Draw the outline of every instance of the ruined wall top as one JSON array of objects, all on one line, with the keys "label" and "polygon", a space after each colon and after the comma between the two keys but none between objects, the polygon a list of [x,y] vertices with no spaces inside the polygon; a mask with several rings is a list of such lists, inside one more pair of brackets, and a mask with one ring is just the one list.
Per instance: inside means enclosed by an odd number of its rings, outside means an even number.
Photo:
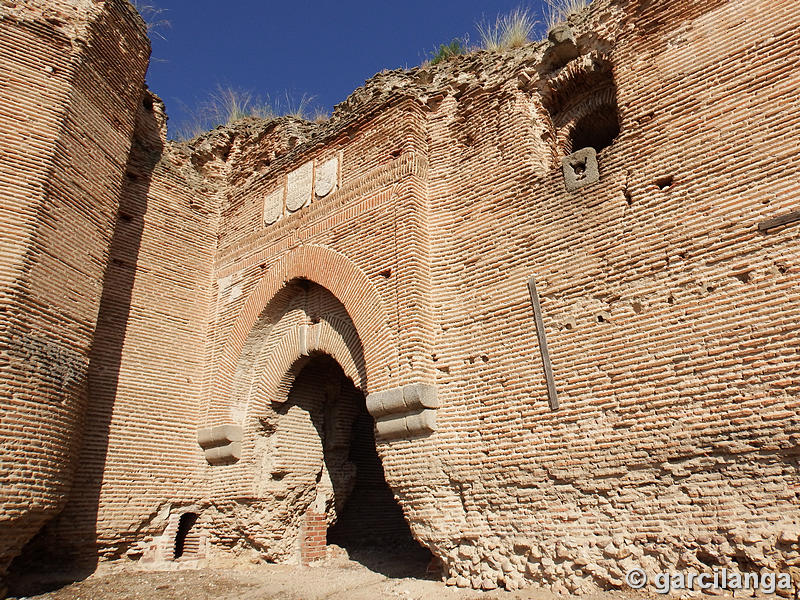
[{"label": "ruined wall top", "polygon": [[[197,168],[208,175],[225,171],[228,184],[235,184],[252,172],[252,165],[267,160],[274,169],[295,162],[299,156],[324,145],[344,132],[354,131],[388,106],[410,100],[427,110],[435,110],[446,96],[461,97],[476,89],[490,90],[511,83],[529,90],[537,86],[543,95],[551,93],[550,84],[554,79],[569,79],[563,67],[575,57],[583,66],[596,60],[606,61],[617,40],[632,25],[623,23],[625,12],[617,3],[607,0],[597,0],[555,27],[546,38],[518,48],[502,51],[474,50],[434,65],[425,64],[409,69],[385,70],[374,75],[336,107],[328,120],[317,124],[291,116],[266,119],[246,118],[229,125],[220,126],[187,142],[173,142],[169,145],[178,154],[190,159]],[[219,165],[220,160],[229,164],[227,169],[208,168],[209,163]]]},{"label": "ruined wall top", "polygon": [[88,26],[105,11],[111,8],[116,11],[123,11],[140,30],[143,38],[147,38],[147,26],[142,18],[130,2],[117,0],[27,0],[23,2],[3,2],[0,6],[0,21],[7,19],[22,23],[39,23],[71,40],[73,44],[85,42],[89,35]]}]

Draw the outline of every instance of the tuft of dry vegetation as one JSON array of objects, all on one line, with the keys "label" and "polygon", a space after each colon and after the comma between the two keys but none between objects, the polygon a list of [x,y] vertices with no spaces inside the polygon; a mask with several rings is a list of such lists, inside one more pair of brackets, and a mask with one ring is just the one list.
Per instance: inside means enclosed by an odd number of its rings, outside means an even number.
[{"label": "tuft of dry vegetation", "polygon": [[470,50],[468,44],[468,39],[466,38],[455,38],[447,44],[441,44],[436,52],[432,54],[429,63],[434,65],[460,55],[467,54]]},{"label": "tuft of dry vegetation", "polygon": [[145,22],[149,36],[157,36],[162,39],[166,39],[162,32],[165,29],[169,28],[171,24],[169,20],[165,16],[167,9],[161,8],[144,0],[130,0],[131,3]]},{"label": "tuft of dry vegetation", "polygon": [[283,98],[272,100],[269,95],[260,96],[248,90],[229,86],[218,85],[205,101],[200,102],[194,109],[184,105],[184,109],[190,117],[178,128],[173,137],[178,140],[189,140],[220,125],[230,125],[245,118],[268,119],[283,116],[291,116],[320,123],[328,119],[328,113],[321,108],[313,106],[314,97],[304,93],[299,99],[292,96],[288,91],[284,93]]},{"label": "tuft of dry vegetation", "polygon": [[521,47],[530,41],[530,37],[538,21],[534,18],[528,8],[518,7],[509,13],[502,15],[498,15],[493,23],[485,21],[475,24],[480,36],[482,48],[492,51],[499,51]]},{"label": "tuft of dry vegetation", "polygon": [[565,21],[572,15],[584,9],[589,4],[589,0],[544,0],[544,14],[545,20],[548,30],[552,29],[556,25]]}]

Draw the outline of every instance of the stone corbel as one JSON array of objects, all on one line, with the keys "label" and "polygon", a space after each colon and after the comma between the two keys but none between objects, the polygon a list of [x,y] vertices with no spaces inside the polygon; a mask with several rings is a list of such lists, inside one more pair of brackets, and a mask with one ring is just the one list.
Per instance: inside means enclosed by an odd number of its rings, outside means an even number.
[{"label": "stone corbel", "polygon": [[242,427],[238,425],[229,424],[199,429],[198,434],[198,443],[203,450],[206,459],[210,465],[230,464],[237,462],[241,456],[243,432]]},{"label": "stone corbel", "polygon": [[437,430],[436,413],[440,405],[435,384],[415,383],[370,394],[366,400],[368,412],[376,419],[376,435],[382,439],[394,439],[429,434]]}]

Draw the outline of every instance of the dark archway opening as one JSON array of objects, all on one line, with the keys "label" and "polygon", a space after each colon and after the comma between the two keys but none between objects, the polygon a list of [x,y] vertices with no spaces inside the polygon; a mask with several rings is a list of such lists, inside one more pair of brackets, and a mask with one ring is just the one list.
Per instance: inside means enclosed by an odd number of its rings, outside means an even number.
[{"label": "dark archway opening", "polygon": [[328,527],[326,543],[343,548],[349,558],[372,570],[391,577],[425,577],[432,555],[414,539],[402,510],[385,478],[383,467],[376,449],[373,417],[367,412],[364,394],[357,389],[335,360],[326,355],[315,355],[300,371],[289,395],[289,404],[296,403],[307,408],[322,440],[324,462],[332,484],[334,497],[327,514]]},{"label": "dark archway opening", "polygon": [[353,423],[349,455],[349,459],[356,467],[357,474],[354,486],[336,523],[328,529],[327,542],[345,548],[351,558],[374,570],[393,577],[425,577],[432,555],[414,539],[400,507],[386,481],[381,461],[376,450],[374,431],[374,420],[367,410],[363,394],[358,393],[359,411]]},{"label": "dark archway opening", "polygon": [[592,147],[598,152],[611,145],[620,132],[619,118],[614,107],[609,105],[604,105],[580,118],[575,124],[570,140],[570,152],[575,152],[583,148]]},{"label": "dark archway opening", "polygon": [[197,555],[199,550],[199,538],[196,534],[192,535],[192,529],[198,518],[198,514],[191,512],[181,514],[175,539],[173,559],[178,559],[182,557],[193,557]]}]

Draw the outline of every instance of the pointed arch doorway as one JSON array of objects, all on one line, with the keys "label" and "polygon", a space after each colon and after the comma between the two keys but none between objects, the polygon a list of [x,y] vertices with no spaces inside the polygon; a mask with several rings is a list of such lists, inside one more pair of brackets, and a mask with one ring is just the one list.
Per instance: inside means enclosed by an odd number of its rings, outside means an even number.
[{"label": "pointed arch doorway", "polygon": [[[343,295],[351,300],[346,307],[329,288],[304,277],[290,277],[275,291],[266,287],[252,292],[242,316],[233,327],[236,340],[225,353],[239,356],[231,362],[228,375],[220,378],[220,401],[209,414],[227,414],[244,422],[238,490],[240,497],[232,508],[237,529],[229,534],[252,542],[269,561],[310,563],[338,552],[328,552],[328,541],[347,550],[347,555],[372,569],[392,575],[381,563],[407,567],[414,562],[416,572],[401,572],[401,576],[420,576],[420,561],[423,575],[430,555],[414,539],[385,476],[375,443],[375,422],[367,410],[363,390],[391,389],[397,366],[392,350],[393,334],[380,302],[365,292],[353,298],[348,284]],[[417,557],[416,562],[407,560],[409,553]],[[228,483],[221,477],[220,488]]]}]

